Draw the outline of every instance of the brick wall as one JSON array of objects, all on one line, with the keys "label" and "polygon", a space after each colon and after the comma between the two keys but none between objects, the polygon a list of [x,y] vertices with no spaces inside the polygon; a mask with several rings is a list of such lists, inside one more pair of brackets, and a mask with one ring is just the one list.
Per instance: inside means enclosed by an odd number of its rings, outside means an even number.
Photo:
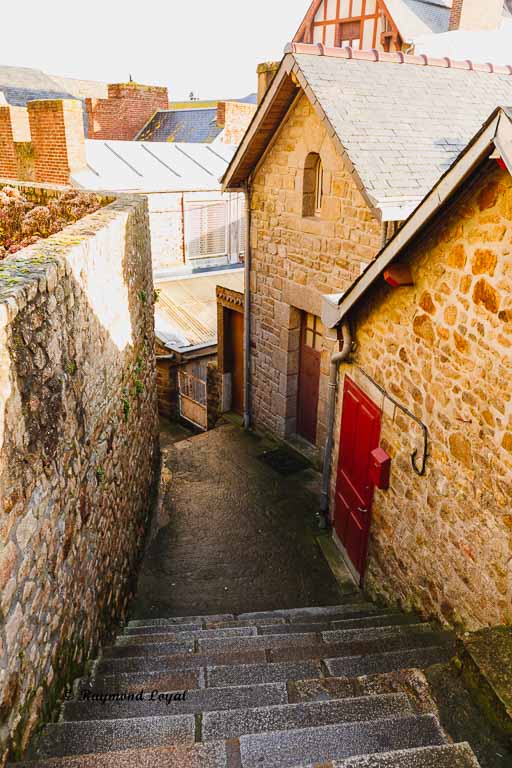
[{"label": "brick wall", "polygon": [[149,86],[134,83],[112,84],[108,86],[108,99],[86,99],[86,109],[88,121],[88,137],[93,139],[132,140],[157,110],[168,109],[169,103],[168,91],[166,87]]},{"label": "brick wall", "polygon": [[0,106],[0,177],[16,179],[18,166],[14,143],[13,126],[12,111],[10,106]]},{"label": "brick wall", "polygon": [[41,100],[28,102],[28,111],[34,155],[34,176],[36,181],[57,184],[68,184],[70,175],[85,168],[86,163],[82,105],[80,101],[69,99],[65,100]]},{"label": "brick wall", "polygon": [[[382,280],[353,317],[357,347],[354,361],[429,427],[430,443],[426,477],[419,477],[412,471],[410,454],[415,447],[423,453],[420,427],[397,410],[384,408],[381,444],[392,456],[391,488],[387,491],[375,491],[366,588],[372,595],[459,627],[473,630],[483,626],[512,623],[512,516],[510,506],[512,475],[512,378],[511,353],[512,311],[512,273],[509,250],[512,237],[512,178],[492,162],[455,203],[410,250],[414,287],[390,290]],[[351,364],[343,367],[339,392],[343,391],[343,375],[350,375],[379,406],[383,398]],[[341,418],[339,401],[334,433],[338,442]],[[337,464],[338,449],[336,445],[333,466]]]},{"label": "brick wall", "polygon": [[[255,175],[251,198],[252,215],[251,230],[251,364],[252,368],[251,409],[256,424],[281,437],[295,433],[296,419],[300,324],[299,310],[321,315],[321,294],[343,291],[359,275],[363,266],[375,256],[381,246],[381,226],[373,216],[348,170],[306,97],[302,96],[297,103]],[[324,202],[321,216],[304,218],[302,214],[304,169],[307,157],[310,152],[320,153],[324,169]],[[321,448],[325,441],[329,360],[337,342],[325,338],[322,354],[322,372],[320,386],[318,444]]]},{"label": "brick wall", "polygon": [[256,105],[230,101],[219,103],[217,109],[217,126],[225,128],[222,137],[223,144],[237,144],[241,143],[243,137],[257,109]]}]

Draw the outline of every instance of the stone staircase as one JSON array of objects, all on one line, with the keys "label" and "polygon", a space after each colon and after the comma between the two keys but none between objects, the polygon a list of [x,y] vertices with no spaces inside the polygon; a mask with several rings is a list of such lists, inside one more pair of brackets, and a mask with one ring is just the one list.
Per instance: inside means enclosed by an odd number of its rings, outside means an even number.
[{"label": "stone staircase", "polygon": [[[301,768],[320,764],[324,768],[479,768],[468,744],[451,744],[434,714],[420,710],[405,690],[389,685],[394,675],[448,661],[453,651],[453,638],[414,618],[350,599],[341,606],[285,610],[251,614],[206,616],[130,622],[113,647],[107,647],[93,666],[90,679],[77,681],[72,700],[65,702],[59,723],[48,725],[32,746],[25,766],[64,768],[116,768],[120,765],[150,768]],[[97,700],[103,694],[134,694],[123,700]]]}]

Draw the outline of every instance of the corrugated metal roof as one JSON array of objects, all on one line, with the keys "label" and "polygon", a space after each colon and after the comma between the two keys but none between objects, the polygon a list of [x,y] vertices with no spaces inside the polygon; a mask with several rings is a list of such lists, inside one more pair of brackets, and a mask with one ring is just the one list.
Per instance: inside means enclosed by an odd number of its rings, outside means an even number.
[{"label": "corrugated metal roof", "polygon": [[167,191],[220,190],[220,178],[225,171],[236,149],[232,145],[217,144],[213,147],[209,145],[180,143],[86,140],[86,149],[87,169],[72,175],[72,182],[80,187],[95,190],[132,191],[150,192]]},{"label": "corrugated metal roof", "polygon": [[157,337],[167,348],[184,353],[193,347],[210,346],[217,344],[217,312],[216,287],[220,285],[238,291],[244,291],[244,268],[232,270],[217,271],[204,275],[181,278],[160,283],[156,286],[159,292],[159,298],[155,306],[155,328]]}]

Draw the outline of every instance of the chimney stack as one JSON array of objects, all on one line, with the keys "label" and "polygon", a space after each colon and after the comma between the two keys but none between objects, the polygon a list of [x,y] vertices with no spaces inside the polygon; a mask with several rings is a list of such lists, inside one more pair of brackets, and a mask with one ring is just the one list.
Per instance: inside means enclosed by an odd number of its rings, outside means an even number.
[{"label": "chimney stack", "polygon": [[453,0],[449,28],[450,31],[457,30],[472,31],[495,30],[501,27],[503,11],[503,0]]},{"label": "chimney stack", "polygon": [[58,184],[70,184],[70,175],[86,168],[85,138],[82,105],[80,101],[71,99],[62,100],[40,100],[32,101],[27,104],[34,155],[35,171],[35,181]]},{"label": "chimney stack", "polygon": [[88,127],[88,138],[108,140],[133,140],[155,113],[169,108],[169,99],[167,87],[144,85],[131,81],[126,83],[108,85],[108,98],[104,99],[86,98],[86,108]]},{"label": "chimney stack", "polygon": [[266,62],[258,65],[257,69],[258,81],[258,104],[260,104],[280,65],[280,62]]}]

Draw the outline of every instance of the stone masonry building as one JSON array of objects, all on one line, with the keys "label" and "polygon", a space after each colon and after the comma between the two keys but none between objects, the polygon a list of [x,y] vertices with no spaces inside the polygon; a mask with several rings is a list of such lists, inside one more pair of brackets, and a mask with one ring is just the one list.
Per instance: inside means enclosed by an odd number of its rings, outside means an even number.
[{"label": "stone masonry building", "polygon": [[[350,456],[353,452],[350,422],[356,412],[359,426],[357,451],[360,464],[379,444],[391,458],[390,485],[364,491],[360,497],[371,513],[362,552],[368,546],[365,583],[369,592],[408,609],[415,608],[459,628],[473,629],[512,622],[512,517],[510,513],[512,470],[512,416],[510,396],[512,385],[511,328],[512,314],[512,112],[500,110],[492,116],[480,134],[379,256],[339,302],[336,322],[349,322],[356,345],[350,358],[341,367],[332,461],[331,512],[337,537],[348,546],[352,560],[358,560],[357,541],[351,534],[350,489],[358,486]],[[407,285],[398,286],[389,278],[408,267]],[[368,414],[377,409],[377,432],[366,429]]]},{"label": "stone masonry building", "polygon": [[322,308],[327,295],[334,300],[349,288],[460,153],[491,111],[512,98],[512,80],[510,68],[493,68],[468,62],[458,63],[407,56],[292,44],[225,176],[225,190],[248,189],[251,207],[250,280],[250,415],[256,427],[288,440],[297,436],[314,445],[321,459],[329,432],[329,380],[332,354],[341,349],[341,332],[322,323]]}]

